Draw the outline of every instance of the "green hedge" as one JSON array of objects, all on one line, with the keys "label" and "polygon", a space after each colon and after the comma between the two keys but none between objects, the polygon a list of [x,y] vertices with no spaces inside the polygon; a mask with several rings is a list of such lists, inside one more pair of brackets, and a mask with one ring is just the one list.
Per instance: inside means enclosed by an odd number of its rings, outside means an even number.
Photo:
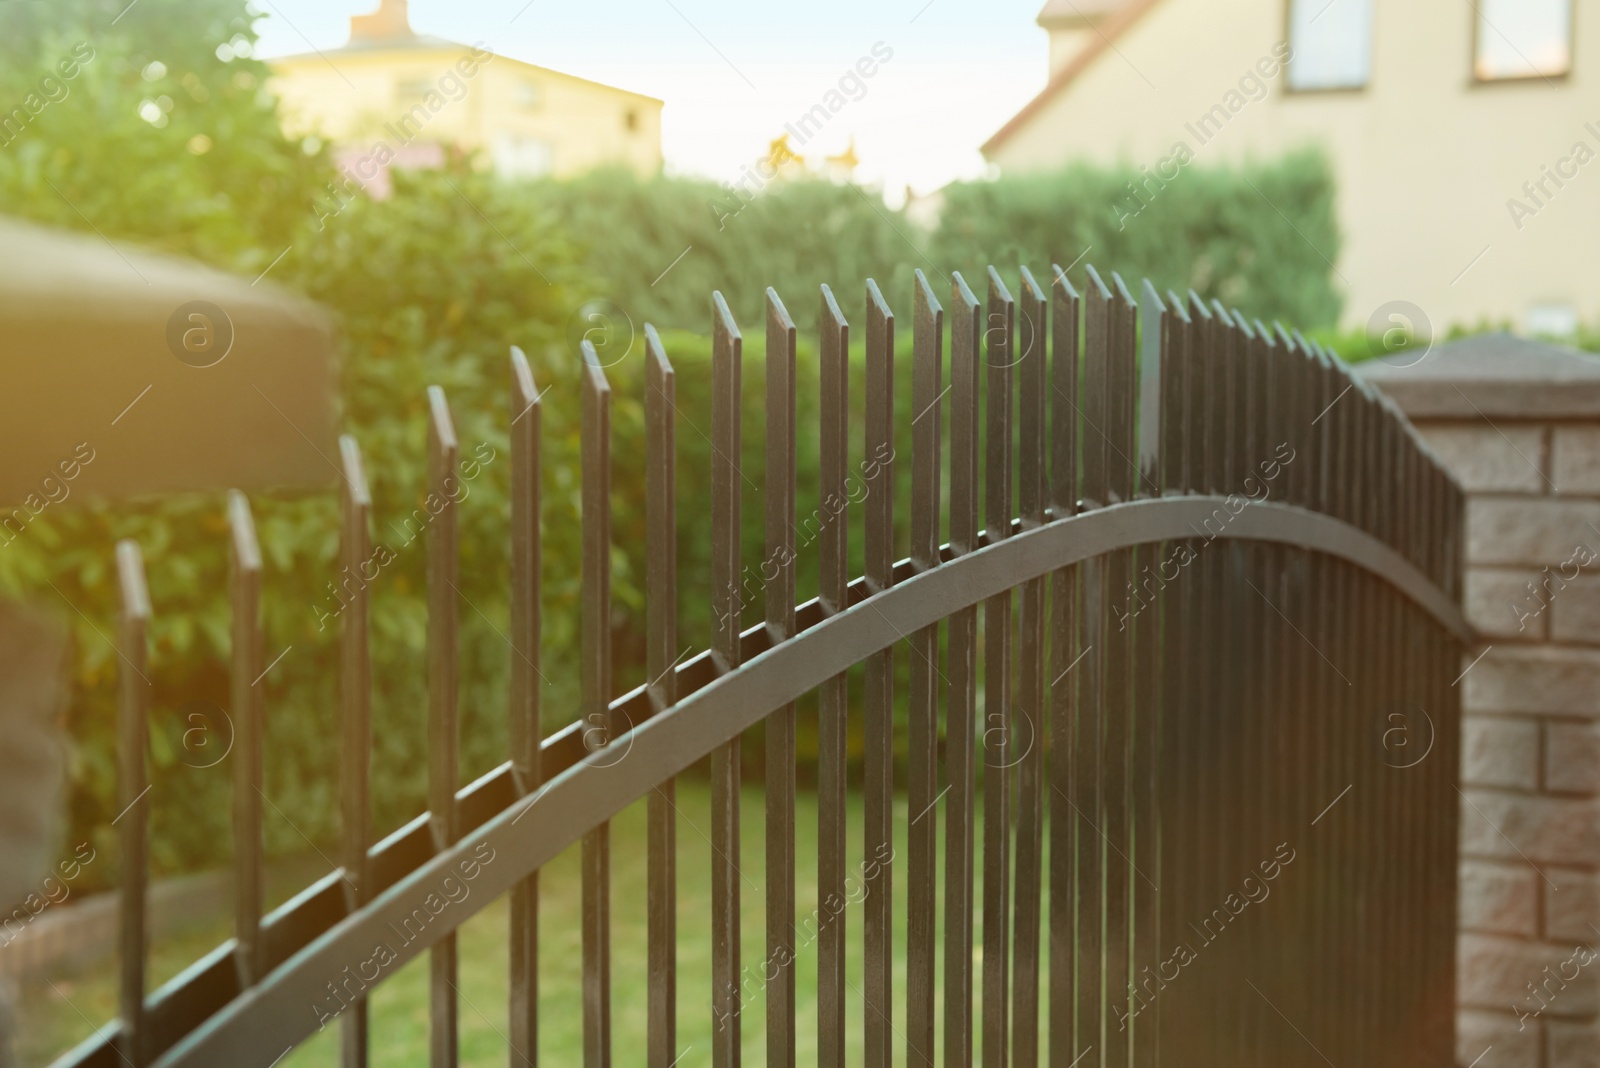
[{"label": "green hedge", "polygon": [[[942,267],[961,269],[971,280],[988,262],[1009,268],[1025,262],[1037,273],[1050,264],[1094,263],[1103,270],[1116,269],[1130,284],[1147,275],[1164,291],[1194,289],[1207,299],[1217,298],[1249,315],[1309,329],[1335,323],[1341,300],[1331,278],[1339,250],[1332,171],[1320,153],[1302,152],[1272,163],[1237,167],[1187,166],[1162,188],[1143,185],[1145,208],[1128,217],[1138,206],[1128,188],[1145,177],[1131,168],[1074,167],[1055,173],[953,185],[947,189],[940,228],[931,240],[929,256]],[[1081,265],[1072,273],[1075,284],[1083,277]]]},{"label": "green hedge", "polygon": [[1312,329],[1337,322],[1340,303],[1331,268],[1339,253],[1332,173],[1322,156],[1307,151],[1272,163],[1233,168],[1192,165],[1182,170],[1134,216],[1128,185],[1143,178],[1131,168],[1075,167],[1055,173],[955,184],[945,190],[939,226],[931,235],[867,190],[813,179],[772,183],[752,196],[693,178],[640,179],[623,172],[603,172],[570,181],[533,183],[528,191],[575,235],[591,273],[605,285],[593,296],[613,302],[632,320],[686,329],[705,329],[707,292],[722,289],[747,329],[759,328],[763,287],[775,286],[803,330],[814,325],[817,284],[827,282],[843,298],[856,299],[867,277],[876,277],[887,293],[907,294],[911,269],[922,268],[941,295],[949,292],[949,273],[959,269],[977,292],[988,264],[1000,266],[1013,284],[1017,265],[1028,264],[1043,281],[1051,264],[1075,265],[1072,278],[1081,282],[1085,262],[1120,271],[1130,282],[1147,275],[1163,289],[1193,290],[1254,315]]},{"label": "green hedge", "polygon": [[775,182],[752,195],[737,196],[715,182],[690,178],[638,178],[630,172],[609,170],[566,181],[538,181],[527,186],[528,194],[565,225],[584,249],[584,262],[602,287],[592,296],[618,304],[637,327],[647,320],[660,327],[710,332],[709,293],[722,290],[747,334],[761,331],[764,289],[771,286],[784,298],[798,326],[809,331],[816,323],[819,284],[829,284],[842,301],[857,301],[869,276],[886,288],[904,288],[919,261],[920,233],[904,216],[885,207],[876,193],[815,179]]}]

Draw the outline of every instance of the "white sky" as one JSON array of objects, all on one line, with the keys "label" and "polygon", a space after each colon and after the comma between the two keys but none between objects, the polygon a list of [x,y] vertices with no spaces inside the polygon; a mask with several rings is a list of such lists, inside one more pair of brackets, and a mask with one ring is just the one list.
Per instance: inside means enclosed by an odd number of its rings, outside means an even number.
[{"label": "white sky", "polygon": [[[761,157],[786,122],[796,121],[880,40],[895,54],[871,80],[865,98],[849,104],[801,151],[816,158],[842,150],[854,134],[862,163],[857,179],[882,186],[895,203],[908,183],[920,194],[986,171],[978,147],[1036,93],[1047,81],[1047,34],[1033,22],[1043,0],[810,0],[797,4],[751,0],[411,0],[411,22],[416,31],[466,43],[482,42],[496,53],[664,99],[663,145],[669,172],[736,182],[742,166]],[[348,40],[348,16],[376,10],[377,0],[258,0],[261,57],[340,47]]]}]

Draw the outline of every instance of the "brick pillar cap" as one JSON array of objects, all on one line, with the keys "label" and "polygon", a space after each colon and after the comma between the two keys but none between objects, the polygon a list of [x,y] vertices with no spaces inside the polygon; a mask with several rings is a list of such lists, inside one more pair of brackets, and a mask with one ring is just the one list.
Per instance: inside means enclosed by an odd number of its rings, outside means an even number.
[{"label": "brick pillar cap", "polygon": [[1356,365],[1356,370],[1375,386],[1390,396],[1411,419],[1478,419],[1482,417],[1529,420],[1600,417],[1600,357],[1561,346],[1497,332],[1434,346],[1422,357],[1413,350]]}]

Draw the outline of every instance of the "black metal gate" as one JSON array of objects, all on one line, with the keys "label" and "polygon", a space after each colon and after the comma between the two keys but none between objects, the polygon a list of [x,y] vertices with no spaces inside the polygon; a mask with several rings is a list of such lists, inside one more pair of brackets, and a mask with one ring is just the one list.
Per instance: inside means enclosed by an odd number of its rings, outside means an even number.
[{"label": "black metal gate", "polygon": [[[583,708],[565,731],[539,738],[539,395],[522,353],[512,352],[513,515],[512,754],[498,771],[460,790],[456,770],[455,506],[429,525],[430,808],[399,833],[374,844],[368,815],[369,677],[365,591],[343,613],[342,867],[269,916],[261,917],[261,714],[249,684],[260,669],[260,560],[247,500],[233,496],[238,934],[153,996],[144,989],[145,814],[135,805],[121,825],[124,872],[122,1018],[64,1061],[69,1065],[266,1066],[336,1016],[347,1066],[367,1063],[367,990],[408,959],[431,954],[433,1065],[456,1063],[455,928],[495,896],[511,895],[511,1064],[532,1063],[538,1023],[539,868],[582,840],[584,1064],[612,1063],[609,818],[649,797],[649,1065],[677,1063],[674,775],[711,756],[713,1066],[740,1063],[740,748],[743,732],[765,723],[766,943],[767,1064],[794,1065],[796,1027],[816,1027],[822,1065],[846,1063],[846,997],[862,998],[866,1065],[926,1065],[1450,1065],[1453,1056],[1456,802],[1462,495],[1397,412],[1315,344],[1201,300],[1105,282],[1091,267],[1081,296],[1058,267],[1044,288],[1024,268],[1017,298],[991,268],[984,302],[955,274],[947,313],[920,271],[914,280],[911,425],[894,427],[895,317],[875,284],[865,294],[865,574],[850,580],[846,555],[848,442],[849,326],[826,286],[819,299],[820,367],[797,368],[796,327],[776,294],[768,290],[765,513],[769,564],[764,624],[741,631],[741,335],[720,295],[714,296],[712,600],[717,626],[707,651],[678,663],[673,366],[648,327],[648,687],[615,695],[610,652],[610,385],[590,348],[583,385]],[[861,925],[829,910],[816,930],[817,1018],[795,1018],[795,700],[819,691],[819,902],[846,896],[846,724],[859,716],[866,739]],[[820,375],[822,485],[804,489],[824,506],[820,597],[795,606],[796,379]],[[137,546],[118,546],[127,680],[144,667],[150,610]],[[124,680],[121,801],[131,805],[146,787],[144,689]],[[368,556],[368,497],[357,443],[344,438],[345,559]],[[906,856],[894,855],[896,656],[906,658]],[[445,396],[431,389],[433,490],[446,500],[457,445]],[[892,528],[897,443],[910,439],[911,547],[897,563]],[[446,877],[476,880],[472,900],[436,920],[426,905]],[[864,940],[864,987],[853,992],[843,970],[847,940]],[[892,880],[906,880],[907,944],[895,947]],[[844,672],[865,663],[865,688],[853,702]]]}]

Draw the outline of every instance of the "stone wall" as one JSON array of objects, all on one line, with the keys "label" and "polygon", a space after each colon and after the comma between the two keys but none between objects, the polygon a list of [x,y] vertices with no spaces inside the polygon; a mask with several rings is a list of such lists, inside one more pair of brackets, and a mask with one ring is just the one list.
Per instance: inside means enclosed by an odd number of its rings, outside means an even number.
[{"label": "stone wall", "polygon": [[1375,368],[1368,377],[1397,400],[1468,493],[1466,609],[1481,639],[1464,660],[1460,895],[1458,1064],[1465,1068],[1571,1068],[1600,1066],[1600,915],[1600,829],[1596,801],[1600,791],[1600,428],[1600,360],[1501,337],[1440,347],[1413,368]]}]

